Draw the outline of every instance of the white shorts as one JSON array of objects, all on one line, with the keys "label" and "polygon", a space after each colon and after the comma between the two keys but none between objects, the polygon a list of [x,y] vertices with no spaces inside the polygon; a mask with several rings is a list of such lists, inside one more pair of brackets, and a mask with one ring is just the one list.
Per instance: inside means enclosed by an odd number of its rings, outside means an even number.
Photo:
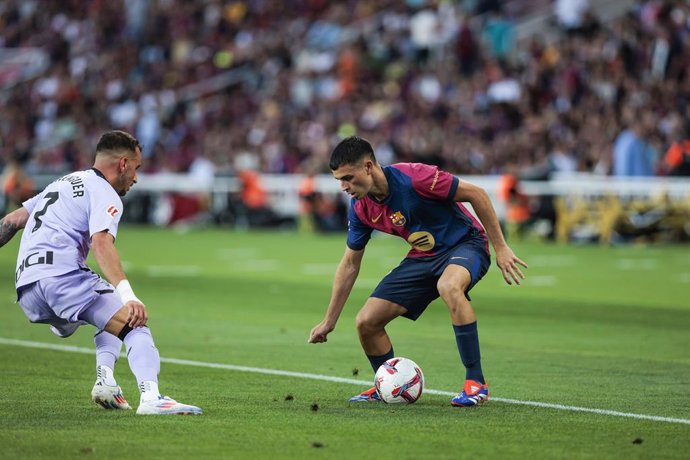
[{"label": "white shorts", "polygon": [[113,286],[88,269],[80,269],[62,275],[43,279],[18,289],[18,301],[25,314],[32,323],[46,323],[59,328],[69,324],[91,324],[101,330],[122,306],[122,301]]}]

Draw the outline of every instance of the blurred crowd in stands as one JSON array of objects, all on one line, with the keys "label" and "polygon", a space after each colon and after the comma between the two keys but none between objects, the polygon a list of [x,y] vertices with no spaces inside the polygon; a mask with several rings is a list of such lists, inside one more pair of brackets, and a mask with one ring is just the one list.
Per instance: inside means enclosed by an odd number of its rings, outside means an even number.
[{"label": "blurred crowd in stands", "polygon": [[[640,176],[678,174],[688,155],[690,108],[690,1],[643,1],[618,19],[601,22],[586,0],[499,1],[385,0],[377,1],[275,0],[234,1],[222,0],[7,0],[0,3],[0,49],[42,49],[50,63],[46,71],[23,82],[10,62],[0,63],[0,160],[4,166],[20,160],[29,174],[56,173],[89,167],[96,139],[105,129],[120,128],[132,132],[145,144],[145,172],[174,171],[209,177],[214,174],[233,175],[246,168],[268,173],[327,172],[327,159],[336,136],[356,133],[372,141],[382,162],[419,161],[436,164],[457,174],[494,174],[528,169]],[[521,20],[544,11],[556,13],[542,31],[519,41],[516,30]]]}]

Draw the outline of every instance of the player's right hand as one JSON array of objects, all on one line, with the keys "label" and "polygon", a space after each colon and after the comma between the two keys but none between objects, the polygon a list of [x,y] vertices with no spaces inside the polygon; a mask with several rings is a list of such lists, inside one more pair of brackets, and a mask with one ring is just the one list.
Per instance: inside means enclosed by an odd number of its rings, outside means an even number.
[{"label": "player's right hand", "polygon": [[520,265],[527,269],[529,267],[525,262],[518,258],[508,246],[504,246],[498,249],[495,248],[496,256],[496,263],[501,271],[505,281],[508,285],[512,285],[514,281],[517,285],[521,285],[521,280],[525,280],[525,276],[519,266]]},{"label": "player's right hand", "polygon": [[334,330],[334,326],[329,325],[324,320],[318,324],[311,330],[310,337],[308,340],[308,343],[320,343],[327,342],[327,335]]},{"label": "player's right hand", "polygon": [[128,317],[127,322],[130,327],[134,328],[141,327],[145,326],[148,319],[147,311],[145,306],[141,301],[131,300],[125,304],[128,310]]}]

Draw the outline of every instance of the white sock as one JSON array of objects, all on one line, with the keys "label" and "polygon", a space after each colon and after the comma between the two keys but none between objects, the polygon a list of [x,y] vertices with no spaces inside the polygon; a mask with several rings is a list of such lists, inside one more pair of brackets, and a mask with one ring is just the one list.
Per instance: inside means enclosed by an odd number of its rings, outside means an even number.
[{"label": "white sock", "polygon": [[161,396],[160,395],[157,382],[151,381],[144,381],[139,384],[139,389],[141,393],[140,402],[155,400]]},{"label": "white sock", "polygon": [[110,369],[114,369],[122,348],[122,341],[115,336],[105,331],[101,330],[94,335],[94,342],[96,349],[96,364],[108,366]]},{"label": "white sock", "polygon": [[126,347],[128,363],[131,370],[139,384],[143,382],[157,382],[157,378],[160,370],[160,359],[158,351],[155,346],[152,336],[148,327],[142,327],[131,330],[124,339],[124,343]]},{"label": "white sock", "polygon": [[100,381],[105,384],[111,386],[118,386],[114,378],[114,374],[113,370],[109,367],[104,365],[97,365],[97,381]]}]

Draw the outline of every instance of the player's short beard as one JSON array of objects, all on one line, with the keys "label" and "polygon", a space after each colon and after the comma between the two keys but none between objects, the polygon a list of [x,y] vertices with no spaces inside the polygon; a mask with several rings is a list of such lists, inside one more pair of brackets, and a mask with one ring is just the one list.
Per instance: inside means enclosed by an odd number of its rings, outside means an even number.
[{"label": "player's short beard", "polygon": [[119,177],[120,181],[120,187],[116,190],[118,194],[118,195],[122,197],[126,195],[127,191],[126,182],[126,176],[123,174]]}]

